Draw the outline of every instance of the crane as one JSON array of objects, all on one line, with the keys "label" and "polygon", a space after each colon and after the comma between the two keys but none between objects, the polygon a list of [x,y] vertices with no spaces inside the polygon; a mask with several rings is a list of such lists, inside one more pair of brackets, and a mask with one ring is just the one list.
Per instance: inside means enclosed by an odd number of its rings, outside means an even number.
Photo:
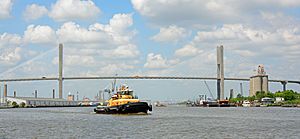
[{"label": "crane", "polygon": [[206,86],[206,87],[208,90],[213,100],[215,100],[215,99],[206,81],[205,79],[204,82]]}]

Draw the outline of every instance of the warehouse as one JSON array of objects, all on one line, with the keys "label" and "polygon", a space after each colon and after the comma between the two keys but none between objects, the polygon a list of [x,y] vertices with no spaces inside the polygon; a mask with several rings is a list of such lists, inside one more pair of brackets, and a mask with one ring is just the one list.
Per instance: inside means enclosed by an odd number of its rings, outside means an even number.
[{"label": "warehouse", "polygon": [[25,97],[7,97],[6,99],[8,103],[12,104],[14,102],[20,106],[22,104],[20,103],[25,103],[25,106],[28,107],[59,107],[78,106],[79,104],[79,102],[77,101],[67,101],[63,99],[51,98],[43,98]]}]

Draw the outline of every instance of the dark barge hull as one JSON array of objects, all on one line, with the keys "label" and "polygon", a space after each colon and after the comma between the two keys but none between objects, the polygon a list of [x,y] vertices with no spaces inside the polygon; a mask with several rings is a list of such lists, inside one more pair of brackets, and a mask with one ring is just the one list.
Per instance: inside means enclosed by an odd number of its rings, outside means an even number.
[{"label": "dark barge hull", "polygon": [[150,104],[149,106],[147,102],[138,102],[134,103],[129,103],[118,106],[107,107],[109,106],[98,107],[94,109],[94,112],[98,114],[120,114],[137,113],[147,113],[148,111],[152,111],[152,107]]}]

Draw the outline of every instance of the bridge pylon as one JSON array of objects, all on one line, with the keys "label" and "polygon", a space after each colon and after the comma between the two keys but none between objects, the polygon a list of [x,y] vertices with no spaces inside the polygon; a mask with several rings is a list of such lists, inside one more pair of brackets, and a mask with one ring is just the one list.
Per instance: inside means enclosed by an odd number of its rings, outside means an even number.
[{"label": "bridge pylon", "polygon": [[217,47],[217,99],[219,100],[223,100],[224,98],[224,68],[223,51],[223,47],[222,45]]},{"label": "bridge pylon", "polygon": [[59,83],[59,98],[62,99],[63,97],[63,44],[59,44],[59,79],[58,77]]}]

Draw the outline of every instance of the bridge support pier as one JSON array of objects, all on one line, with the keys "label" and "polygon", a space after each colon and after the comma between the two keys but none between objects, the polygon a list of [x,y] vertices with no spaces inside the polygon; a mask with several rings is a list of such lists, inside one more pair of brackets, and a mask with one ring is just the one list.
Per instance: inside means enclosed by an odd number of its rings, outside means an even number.
[{"label": "bridge support pier", "polygon": [[221,79],[217,79],[217,100],[220,100],[221,96]]},{"label": "bridge support pier", "polygon": [[53,89],[52,92],[52,98],[55,99],[55,89]]},{"label": "bridge support pier", "polygon": [[6,103],[7,101],[7,84],[4,84],[4,89],[3,98],[3,102]]},{"label": "bridge support pier", "polygon": [[286,91],[286,87],[287,81],[281,81],[281,83],[283,86],[283,91]]}]

